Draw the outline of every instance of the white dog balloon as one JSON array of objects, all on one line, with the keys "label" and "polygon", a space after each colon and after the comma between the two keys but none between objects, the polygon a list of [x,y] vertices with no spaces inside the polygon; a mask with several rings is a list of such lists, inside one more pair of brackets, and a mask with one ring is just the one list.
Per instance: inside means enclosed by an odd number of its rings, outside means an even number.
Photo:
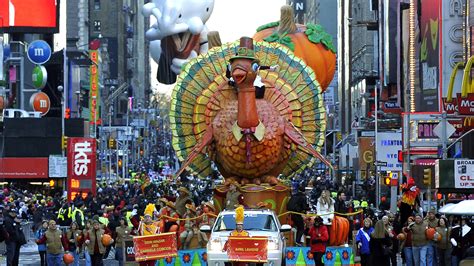
[{"label": "white dog balloon", "polygon": [[[175,74],[179,74],[182,66],[192,58],[196,57],[198,53],[206,52],[208,47],[207,40],[207,36],[208,30],[205,24],[209,18],[213,10],[214,4],[214,0],[155,0],[143,5],[142,14],[147,17],[152,16],[156,18],[156,22],[152,24],[146,33],[146,37],[150,42],[150,52],[151,56],[159,65],[161,76],[158,73],[158,81],[169,84],[174,82],[176,78]],[[171,69],[173,73],[167,70]]]}]

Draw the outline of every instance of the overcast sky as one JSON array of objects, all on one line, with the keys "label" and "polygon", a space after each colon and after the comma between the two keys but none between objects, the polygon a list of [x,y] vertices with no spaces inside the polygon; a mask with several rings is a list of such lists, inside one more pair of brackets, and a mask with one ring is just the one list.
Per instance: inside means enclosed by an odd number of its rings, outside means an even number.
[{"label": "overcast sky", "polygon": [[213,12],[207,24],[210,31],[219,31],[222,42],[228,42],[236,40],[243,36],[247,36],[252,37],[257,27],[266,23],[279,20],[280,14],[280,8],[287,2],[284,0],[215,0],[215,4]]}]

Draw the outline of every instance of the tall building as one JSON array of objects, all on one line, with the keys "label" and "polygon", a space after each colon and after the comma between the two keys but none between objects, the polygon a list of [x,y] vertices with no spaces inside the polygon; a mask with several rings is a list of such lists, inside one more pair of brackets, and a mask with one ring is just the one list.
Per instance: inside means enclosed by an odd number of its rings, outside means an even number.
[{"label": "tall building", "polygon": [[[73,51],[86,51],[94,45],[98,48],[100,57],[99,64],[99,83],[102,124],[108,124],[110,113],[113,126],[125,126],[129,96],[134,98],[133,102],[135,106],[139,104],[144,107],[149,106],[150,82],[150,67],[148,61],[148,45],[144,37],[144,30],[149,23],[139,12],[145,1],[141,0],[137,1],[127,0],[114,1],[94,0],[81,0],[77,1],[68,1],[67,28],[67,49]],[[79,80],[78,89],[81,90],[83,111],[86,118],[88,111],[88,98],[90,87],[88,68],[76,76]]]}]

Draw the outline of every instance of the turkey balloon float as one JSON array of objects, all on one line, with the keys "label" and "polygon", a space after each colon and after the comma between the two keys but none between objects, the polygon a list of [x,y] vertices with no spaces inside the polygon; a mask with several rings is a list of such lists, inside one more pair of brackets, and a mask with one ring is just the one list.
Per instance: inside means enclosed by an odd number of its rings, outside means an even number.
[{"label": "turkey balloon float", "polygon": [[194,58],[200,53],[206,52],[208,47],[207,42],[207,34],[208,30],[205,24],[212,13],[214,5],[214,0],[153,0],[143,6],[142,14],[147,17],[154,17],[157,21],[152,24],[146,33],[146,37],[150,42],[150,52],[151,56],[159,65],[157,76],[159,82],[167,84],[171,84],[175,82],[176,78],[176,74],[179,74],[182,66],[192,58]]},{"label": "turkey balloon float", "polygon": [[[172,133],[172,145],[182,166],[175,176],[179,176],[185,169],[202,178],[211,176],[215,165],[228,184],[238,182],[246,206],[257,206],[259,202],[263,202],[281,216],[285,213],[290,189],[282,183],[282,177],[287,179],[319,161],[332,168],[331,164],[319,153],[325,140],[326,114],[321,85],[327,86],[332,78],[335,66],[335,58],[331,40],[318,26],[305,28],[305,36],[311,41],[301,46],[300,36],[293,40],[299,45],[291,46],[284,33],[272,34],[272,27],[265,27],[272,38],[266,38],[264,33],[257,33],[255,37],[258,41],[245,36],[236,41],[207,49],[207,28],[205,24],[213,10],[214,0],[154,0],[143,7],[144,16],[154,16],[157,20],[145,34],[150,41],[150,51],[154,60],[160,63],[160,69],[169,70],[179,74],[172,92],[169,117]],[[339,232],[337,238],[333,232],[333,244],[338,245],[346,241],[348,232],[346,219],[338,216],[332,230]],[[214,203],[217,212],[222,210],[223,202],[222,196],[227,192],[227,186],[217,186],[214,192]],[[310,66],[308,54],[297,54],[310,48],[318,50],[317,56],[323,57],[317,65]],[[175,80],[165,80],[169,84]]]}]

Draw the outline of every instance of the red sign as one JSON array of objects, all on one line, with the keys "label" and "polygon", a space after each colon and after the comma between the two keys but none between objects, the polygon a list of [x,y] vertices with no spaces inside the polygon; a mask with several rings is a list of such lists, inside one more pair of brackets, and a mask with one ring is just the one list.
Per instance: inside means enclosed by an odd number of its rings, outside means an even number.
[{"label": "red sign", "polygon": [[418,158],[420,159],[415,159],[414,161],[414,165],[433,166],[436,164],[436,159],[430,158]]},{"label": "red sign", "polygon": [[450,102],[449,101],[448,103],[446,98],[443,98],[443,102],[444,110],[445,110],[447,114],[453,114],[457,112],[458,112],[457,98],[452,98]]},{"label": "red sign", "polygon": [[176,232],[167,233],[145,236],[139,236],[133,237],[134,248],[135,254],[135,260],[139,262],[141,261],[154,260],[162,258],[171,257],[176,257],[178,253],[177,246]]},{"label": "red sign", "polygon": [[456,95],[459,97],[457,98],[459,114],[466,115],[474,115],[474,93],[468,93],[466,98],[462,98],[461,95],[461,94]]},{"label": "red sign", "polygon": [[253,262],[267,262],[267,251],[268,237],[244,237],[230,236],[226,244],[227,249],[227,254],[230,261]]},{"label": "red sign", "polygon": [[49,158],[0,158],[0,178],[18,178],[22,179],[29,178],[48,178],[49,172],[48,164],[49,162]]},{"label": "red sign", "polygon": [[0,28],[4,28],[4,32],[58,32],[59,1],[55,0],[37,0],[33,1],[15,0],[0,0],[0,24]]},{"label": "red sign", "polygon": [[83,198],[89,192],[95,194],[96,188],[96,140],[93,138],[68,138],[68,144],[67,142],[68,152],[67,156],[68,166],[68,199],[74,199],[78,193],[82,193]]},{"label": "red sign", "polygon": [[46,93],[42,92],[37,92],[32,95],[30,99],[31,106],[32,106],[34,111],[39,112],[40,112],[42,116],[46,115],[49,112],[50,108],[50,99],[48,95]]}]

